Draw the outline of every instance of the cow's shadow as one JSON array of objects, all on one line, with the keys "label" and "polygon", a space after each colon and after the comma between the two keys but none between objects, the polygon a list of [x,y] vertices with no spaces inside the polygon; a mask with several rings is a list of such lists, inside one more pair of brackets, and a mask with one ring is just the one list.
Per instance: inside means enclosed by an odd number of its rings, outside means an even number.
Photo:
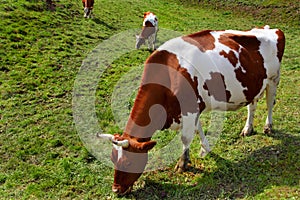
[{"label": "cow's shadow", "polygon": [[113,30],[117,30],[117,28],[109,24],[104,21],[102,21],[98,18],[94,17],[92,17],[92,22],[93,20],[96,24],[105,26],[107,28]]},{"label": "cow's shadow", "polygon": [[[147,196],[147,199],[216,199],[224,197],[232,199],[241,198],[248,196],[254,196],[273,186],[298,186],[300,177],[300,168],[299,163],[300,157],[300,153],[298,149],[300,145],[300,136],[294,136],[284,133],[284,131],[275,131],[272,137],[280,142],[278,145],[268,146],[252,152],[245,158],[236,162],[229,161],[214,153],[210,153],[209,155],[216,163],[218,167],[214,171],[208,172],[204,172],[203,176],[200,178],[198,184],[190,185],[180,184],[182,185],[170,184],[151,179],[150,175],[145,181],[145,186],[133,191],[132,195],[137,199],[143,199]],[[194,174],[203,173],[202,169],[192,168],[188,172]],[[168,170],[160,172],[163,173],[168,172]],[[203,180],[211,180],[205,183]]]}]

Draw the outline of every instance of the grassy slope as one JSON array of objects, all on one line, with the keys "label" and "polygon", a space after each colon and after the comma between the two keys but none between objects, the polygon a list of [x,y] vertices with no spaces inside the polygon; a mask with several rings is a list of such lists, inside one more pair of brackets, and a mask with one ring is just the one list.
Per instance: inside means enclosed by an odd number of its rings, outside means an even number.
[{"label": "grassy slope", "polygon": [[299,26],[300,21],[299,10],[299,4],[292,0],[254,0],[250,1],[244,0],[225,0],[227,1],[210,0],[190,1],[182,0],[181,2],[188,4],[197,4],[206,7],[206,6],[211,7],[213,6],[214,8],[223,10],[227,10],[227,12],[233,12],[237,13],[241,16],[247,16],[251,15],[257,20],[261,20],[265,22],[267,21],[279,23],[286,23],[287,20],[290,25],[294,25]]},{"label": "grassy slope", "polygon": [[[167,1],[139,2],[135,0],[129,1],[102,1],[96,2],[94,19],[90,20],[83,19],[80,1],[72,3],[66,0],[57,1],[56,12],[46,11],[43,3],[22,0],[18,1],[1,1],[0,8],[1,17],[0,26],[0,89],[1,93],[0,106],[0,198],[6,199],[77,198],[115,198],[110,191],[113,171],[88,153],[79,138],[74,127],[72,113],[72,91],[75,77],[85,56],[102,41],[117,33],[140,26],[142,12],[152,10],[159,16],[161,28],[187,33],[202,29],[247,29],[254,26],[260,26],[266,23],[284,30],[288,39],[282,69],[282,79],[278,94],[278,103],[275,108],[274,125],[277,131],[272,137],[264,136],[259,128],[256,135],[242,139],[238,135],[246,117],[245,109],[227,115],[224,133],[212,154],[200,160],[197,156],[199,145],[197,139],[193,144],[194,153],[192,155],[194,167],[189,173],[176,174],[169,170],[147,173],[138,181],[135,192],[124,199],[157,199],[164,197],[171,199],[179,199],[184,198],[197,199],[201,197],[212,198],[279,198],[295,197],[300,194],[299,183],[300,160],[299,117],[299,48],[295,45],[299,43],[299,24],[295,24],[296,18],[289,15],[285,23],[262,17],[257,20],[248,16],[238,17],[231,12],[202,9],[196,4],[176,3],[177,1]],[[109,107],[109,101],[115,80],[131,68],[141,64],[150,52],[141,50],[130,53],[116,61],[103,79],[99,86],[97,106],[105,123],[108,132],[115,131],[110,111],[102,107]],[[265,114],[265,105],[260,103],[255,124],[258,127],[262,127]]]}]

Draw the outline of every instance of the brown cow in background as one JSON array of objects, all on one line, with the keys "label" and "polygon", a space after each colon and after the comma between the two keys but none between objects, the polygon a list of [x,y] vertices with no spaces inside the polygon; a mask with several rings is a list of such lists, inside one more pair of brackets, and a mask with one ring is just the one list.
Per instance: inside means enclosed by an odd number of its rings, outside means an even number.
[{"label": "brown cow in background", "polygon": [[158,20],[156,15],[151,12],[145,12],[144,14],[142,32],[138,35],[136,37],[136,48],[139,49],[142,44],[145,44],[145,41],[148,40],[148,49],[150,49],[155,50],[156,34],[157,36],[158,26]]},{"label": "brown cow in background", "polygon": [[82,0],[83,5],[84,9],[84,16],[85,18],[89,18],[91,17],[94,3],[94,0]]}]

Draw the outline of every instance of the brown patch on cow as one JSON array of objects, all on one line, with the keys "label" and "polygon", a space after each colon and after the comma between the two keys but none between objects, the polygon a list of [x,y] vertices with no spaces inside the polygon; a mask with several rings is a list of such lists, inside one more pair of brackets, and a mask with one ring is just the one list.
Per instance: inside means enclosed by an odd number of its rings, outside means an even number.
[{"label": "brown patch on cow", "polygon": [[[126,126],[125,131],[132,136],[139,138],[146,138],[146,140],[150,139],[153,134],[156,130],[169,128],[173,122],[180,123],[181,114],[194,113],[204,110],[205,105],[200,96],[197,89],[198,83],[196,78],[192,79],[192,78],[185,68],[181,67],[176,55],[166,51],[155,51],[146,61],[141,84],[132,110],[130,115],[130,119]],[[162,113],[158,112],[150,116],[149,112],[151,107],[157,104],[163,107],[166,112],[166,116]],[[200,98],[200,103],[197,102]]]},{"label": "brown patch on cow", "polygon": [[280,62],[281,62],[283,56],[285,45],[285,38],[284,34],[281,30],[277,30],[276,33],[278,35],[277,44],[277,56]]},{"label": "brown patch on cow", "polygon": [[[197,92],[197,97],[199,100],[199,104],[198,102],[199,106],[199,111],[200,113],[204,110],[206,106],[201,96],[200,95],[198,89]],[[193,86],[197,88],[198,87],[198,78],[196,77],[194,77],[194,82],[197,86]]]},{"label": "brown patch on cow", "polygon": [[215,41],[214,37],[210,34],[211,30],[206,30],[204,31],[203,31],[192,34],[185,36],[182,37],[183,40],[199,48],[200,51],[205,52],[205,51],[214,49],[215,47],[214,43]]},{"label": "brown patch on cow", "polygon": [[210,75],[211,75],[211,79],[209,80],[205,80],[205,82],[203,86],[204,89],[208,91],[208,95],[211,96],[212,96],[218,101],[229,102],[231,95],[230,91],[226,90],[226,86],[225,84],[224,77],[221,73],[215,72],[211,72]]},{"label": "brown patch on cow", "polygon": [[255,36],[249,35],[222,34],[219,40],[220,42],[236,51],[239,50],[239,60],[242,66],[238,66],[235,70],[237,81],[241,82],[242,86],[248,88],[243,91],[249,104],[253,100],[256,95],[258,95],[263,85],[263,81],[267,78],[266,71],[263,64],[264,62],[263,58],[259,51],[260,42]]},{"label": "brown patch on cow", "polygon": [[[181,87],[175,88],[172,90],[177,92],[176,96],[185,97],[182,103],[185,105],[181,105],[181,110],[182,114],[187,115],[187,113],[195,113],[200,111],[201,113],[205,108],[205,104],[203,100],[198,91],[198,81],[197,77],[191,77],[186,68],[182,68],[179,64],[178,67],[173,69],[175,69],[183,76],[179,78],[177,78],[177,82],[174,87],[179,86]],[[193,91],[186,89],[187,86],[184,85],[188,83],[190,87],[191,87]],[[199,100],[198,107],[196,104],[197,100]],[[175,56],[177,55],[171,54]]]},{"label": "brown patch on cow", "polygon": [[227,46],[231,49],[237,52],[239,51],[240,47],[239,43],[235,42],[234,42],[230,39],[229,38],[234,36],[234,34],[222,34],[221,36],[220,34],[219,41],[219,42]]},{"label": "brown patch on cow", "polygon": [[235,54],[231,49],[229,52],[230,53],[226,53],[223,49],[220,53],[221,56],[223,56],[228,59],[231,64],[235,67],[238,62],[238,59]]},{"label": "brown patch on cow", "polygon": [[[191,77],[186,68],[182,68],[180,65],[176,55],[167,51],[163,50],[164,51],[157,51],[150,56],[147,60],[146,63],[151,64],[151,63],[158,64],[162,66],[169,67],[175,70],[180,73],[175,73],[175,74],[170,72],[169,77],[170,75],[170,87],[172,90],[172,92],[180,92],[180,94],[175,94],[178,96],[190,96],[192,95],[188,93],[192,91],[188,91],[184,88],[184,83],[188,82],[192,88],[194,93],[193,95],[195,95],[200,102],[198,108],[192,107],[194,106],[186,107],[185,110],[181,110],[182,113],[185,114],[188,112],[194,113],[195,112],[201,112],[205,109],[205,105],[199,93],[197,88],[198,86],[198,82],[197,77]],[[156,71],[154,76],[158,78],[164,76],[158,76],[156,75],[160,73]],[[194,103],[192,102],[186,102],[185,105],[191,105]],[[184,100],[188,101],[192,101],[192,98],[187,98]],[[147,72],[148,76],[153,76],[148,74]],[[181,76],[178,75],[180,74]]]}]

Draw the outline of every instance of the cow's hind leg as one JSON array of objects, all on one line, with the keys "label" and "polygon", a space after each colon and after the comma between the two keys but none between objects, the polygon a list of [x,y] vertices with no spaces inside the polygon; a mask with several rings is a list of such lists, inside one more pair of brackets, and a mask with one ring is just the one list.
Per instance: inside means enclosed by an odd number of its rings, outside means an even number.
[{"label": "cow's hind leg", "polygon": [[175,170],[179,172],[186,171],[188,168],[188,164],[192,163],[191,162],[190,160],[189,151],[190,145],[195,135],[195,131],[196,129],[195,125],[196,119],[194,115],[190,116],[183,116],[182,134],[181,138],[183,145],[183,153],[180,158],[175,167]]},{"label": "cow's hind leg", "polygon": [[266,90],[266,100],[268,112],[267,119],[266,117],[266,122],[264,128],[264,133],[269,134],[271,134],[272,130],[272,111],[275,104],[275,99],[277,87],[279,81],[279,77],[274,81],[273,81],[267,85]]},{"label": "cow's hind leg", "polygon": [[200,121],[198,119],[197,130],[200,136],[201,142],[200,157],[204,157],[205,156],[211,151],[208,141],[203,132]]},{"label": "cow's hind leg", "polygon": [[241,133],[241,136],[246,136],[252,133],[253,131],[253,123],[255,111],[257,106],[257,101],[259,100],[253,100],[253,102],[248,105],[247,108],[248,111],[247,120],[243,129]]}]

